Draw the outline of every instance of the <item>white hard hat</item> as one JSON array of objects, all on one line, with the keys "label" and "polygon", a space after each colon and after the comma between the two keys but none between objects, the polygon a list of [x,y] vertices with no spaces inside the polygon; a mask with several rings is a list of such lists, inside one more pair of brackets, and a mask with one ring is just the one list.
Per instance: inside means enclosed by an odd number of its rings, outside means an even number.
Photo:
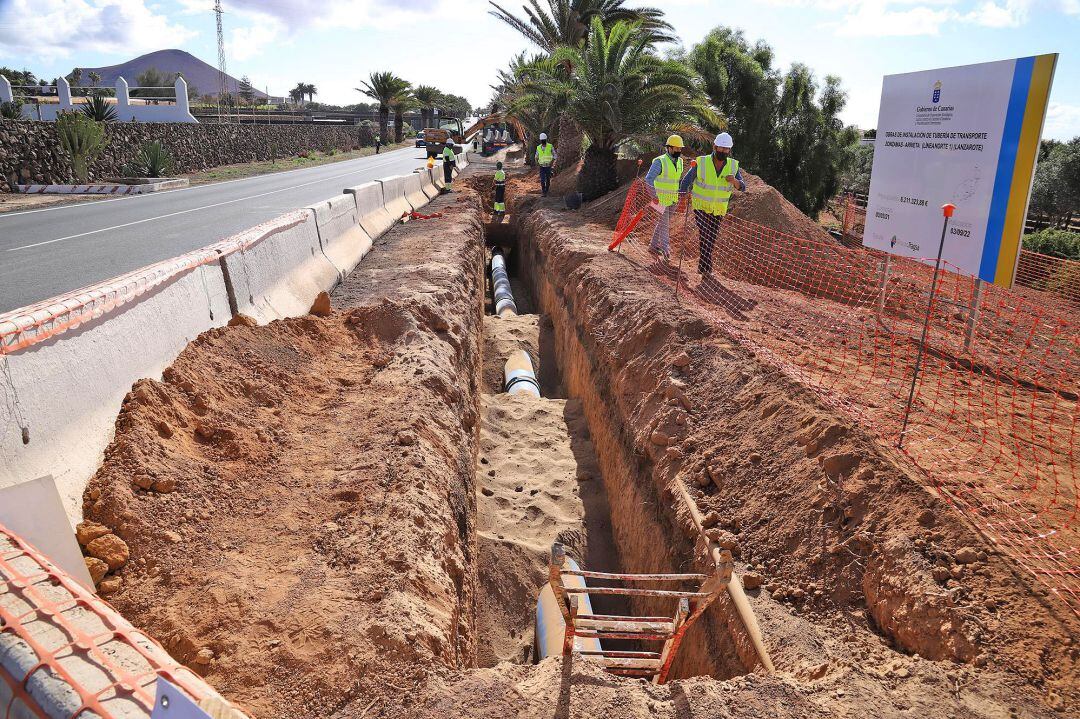
[{"label": "white hard hat", "polygon": [[730,134],[726,132],[722,132],[717,135],[714,141],[715,146],[729,149],[733,147],[733,140]]},{"label": "white hard hat", "polygon": [[548,135],[546,133],[542,133],[539,135],[539,139],[542,140],[546,140],[548,139]]}]

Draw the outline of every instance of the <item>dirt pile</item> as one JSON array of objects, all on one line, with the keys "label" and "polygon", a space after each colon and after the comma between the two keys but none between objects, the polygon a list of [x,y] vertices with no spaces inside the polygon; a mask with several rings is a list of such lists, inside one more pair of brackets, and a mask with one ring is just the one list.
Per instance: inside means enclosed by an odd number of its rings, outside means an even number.
[{"label": "dirt pile", "polygon": [[443,219],[412,223],[388,235],[334,296],[336,311],[324,318],[302,317],[259,327],[239,326],[209,331],[192,343],[158,381],[140,381],[124,403],[114,440],[86,495],[85,515],[127,542],[131,558],[116,575],[123,582],[111,599],[121,612],[257,717],[330,717],[355,702],[357,713],[373,699],[402,692],[426,666],[465,667],[475,660],[475,551],[473,467],[478,419],[479,336],[482,252],[474,198],[465,192],[453,201],[436,201]]},{"label": "dirt pile", "polygon": [[758,177],[743,170],[742,175],[747,186],[746,192],[735,191],[731,202],[730,215],[800,238],[832,244],[837,243],[821,226],[791,203],[777,190]]}]

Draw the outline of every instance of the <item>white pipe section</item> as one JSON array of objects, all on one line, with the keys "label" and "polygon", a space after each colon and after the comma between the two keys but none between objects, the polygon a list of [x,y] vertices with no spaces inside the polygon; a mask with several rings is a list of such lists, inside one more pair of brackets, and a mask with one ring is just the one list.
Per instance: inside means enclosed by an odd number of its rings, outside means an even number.
[{"label": "white pipe section", "polygon": [[492,255],[491,266],[491,271],[493,286],[493,292],[496,314],[501,317],[510,316],[516,316],[518,312],[513,296],[511,287],[506,268],[504,259],[501,253],[496,253]]},{"label": "white pipe section", "polygon": [[504,366],[504,386],[507,394],[526,394],[540,399],[541,395],[539,385],[535,375],[529,355],[523,350],[517,350],[510,354]]},{"label": "white pipe section", "polygon": [[[561,656],[565,632],[565,623],[550,584],[545,583],[538,597],[535,622],[535,640],[537,651],[537,662],[541,661],[549,656]],[[595,638],[574,637],[575,651],[601,651],[600,641]],[[593,614],[589,594],[579,594],[579,614]],[[567,575],[563,580],[566,587],[584,588],[587,586],[583,577]],[[572,558],[566,557],[566,568],[578,572],[581,568]]]}]

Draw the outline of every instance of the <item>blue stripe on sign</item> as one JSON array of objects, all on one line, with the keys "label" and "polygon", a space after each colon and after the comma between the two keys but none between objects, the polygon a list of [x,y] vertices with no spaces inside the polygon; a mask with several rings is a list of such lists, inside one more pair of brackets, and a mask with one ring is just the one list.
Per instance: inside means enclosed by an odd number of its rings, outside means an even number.
[{"label": "blue stripe on sign", "polygon": [[1009,99],[988,218],[979,274],[980,279],[993,283],[996,277],[998,256],[1002,240],[1006,213],[1008,206],[1015,163],[1035,58],[1028,57],[1017,59]]}]

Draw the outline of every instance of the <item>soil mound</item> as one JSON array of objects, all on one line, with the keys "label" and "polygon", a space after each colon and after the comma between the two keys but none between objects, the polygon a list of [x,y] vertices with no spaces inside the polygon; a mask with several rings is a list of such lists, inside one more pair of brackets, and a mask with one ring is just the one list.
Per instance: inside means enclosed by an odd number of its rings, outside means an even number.
[{"label": "soil mound", "polygon": [[118,590],[109,598],[128,619],[160,640],[173,656],[206,676],[213,685],[261,719],[329,716],[356,697],[381,697],[426,668],[470,666],[474,656],[475,551],[473,469],[478,402],[481,245],[473,217],[474,203],[443,199],[436,204],[446,217],[411,224],[387,235],[334,297],[352,303],[347,309],[258,326],[237,326],[208,331],[187,347],[159,381],[140,381],[124,402],[114,440],[85,497],[85,515],[126,541],[131,558],[117,569]]},{"label": "soil mound", "polygon": [[746,192],[735,191],[731,202],[730,215],[797,237],[809,240],[835,244],[835,240],[821,226],[791,203],[777,190],[758,177],[743,170],[742,174],[747,186]]}]

